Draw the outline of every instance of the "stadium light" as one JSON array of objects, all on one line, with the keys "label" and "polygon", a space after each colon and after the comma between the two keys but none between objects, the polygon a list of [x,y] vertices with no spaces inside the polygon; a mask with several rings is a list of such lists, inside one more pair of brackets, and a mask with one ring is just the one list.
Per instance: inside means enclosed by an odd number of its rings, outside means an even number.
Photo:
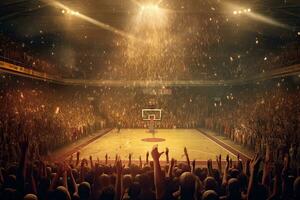
[{"label": "stadium light", "polygon": [[77,17],[87,22],[105,30],[110,31],[113,33],[120,35],[127,38],[132,39],[136,41],[143,41],[121,30],[115,28],[109,25],[85,15],[82,14],[77,11],[73,11],[67,6],[57,1],[53,0],[49,1],[50,0],[43,0],[53,6],[63,10],[65,10],[61,12],[64,14],[65,13],[76,16]]},{"label": "stadium light", "polygon": [[141,5],[140,8],[142,13],[148,15],[152,16],[151,15],[155,16],[153,15],[158,15],[162,14],[162,9],[156,4],[144,4],[146,5]]},{"label": "stadium light", "polygon": [[235,15],[239,14],[240,15],[244,13],[246,14],[247,13],[251,12],[251,8],[242,8],[238,10],[234,10],[233,13]]},{"label": "stadium light", "polygon": [[139,25],[147,25],[151,24],[154,27],[161,26],[165,24],[166,20],[166,11],[157,4],[151,3],[147,3],[149,4],[145,4],[139,5],[140,9],[139,15],[137,16],[137,20]]},{"label": "stadium light", "polygon": [[74,15],[79,16],[79,12],[77,11],[72,10],[70,9],[64,10],[66,9],[64,9],[60,12],[62,12],[62,14]]}]

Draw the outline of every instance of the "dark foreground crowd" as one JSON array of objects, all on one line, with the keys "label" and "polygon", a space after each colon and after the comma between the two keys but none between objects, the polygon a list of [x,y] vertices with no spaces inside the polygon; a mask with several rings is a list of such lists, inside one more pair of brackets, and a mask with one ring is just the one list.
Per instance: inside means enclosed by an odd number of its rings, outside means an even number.
[{"label": "dark foreground crowd", "polygon": [[[74,161],[72,156],[66,161],[49,163],[40,159],[32,161],[28,154],[29,139],[25,135],[18,145],[22,153],[19,163],[7,166],[0,169],[0,199],[11,200],[21,199],[32,200],[69,200],[73,199],[88,200],[152,200],[156,199],[177,200],[195,200],[200,199],[207,200],[224,199],[228,200],[251,199],[255,200],[264,199],[300,199],[300,183],[299,170],[292,167],[289,155],[285,152],[281,160],[274,159],[268,147],[264,156],[258,154],[250,160],[241,160],[238,155],[236,162],[227,156],[225,160],[218,155],[213,168],[213,161],[208,159],[206,167],[200,168],[195,160],[189,161],[188,149],[184,148],[185,162],[180,163],[173,159],[169,159],[169,148],[161,153],[155,145],[150,153],[152,161],[149,161],[149,151],[144,160],[140,157],[136,165],[131,161],[133,155],[129,154],[127,165],[117,154],[114,161],[109,164],[107,154],[103,162],[93,160],[91,156],[87,159],[80,157],[80,152],[78,152]],[[163,159],[166,164],[162,166]]]}]

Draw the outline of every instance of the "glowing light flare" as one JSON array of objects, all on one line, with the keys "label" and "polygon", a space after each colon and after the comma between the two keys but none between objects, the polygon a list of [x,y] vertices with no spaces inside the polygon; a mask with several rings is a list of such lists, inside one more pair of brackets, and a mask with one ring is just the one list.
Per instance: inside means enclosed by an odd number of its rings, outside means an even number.
[{"label": "glowing light flare", "polygon": [[[59,2],[55,1],[50,1],[44,0],[55,7],[57,7],[65,11],[63,12],[69,14],[70,14],[75,16],[90,23],[103,29],[110,31],[114,33],[130,39],[137,40],[139,40],[138,39],[131,35],[123,31],[117,29],[109,25],[99,21],[87,16],[80,13],[71,9],[65,5]],[[142,41],[141,39],[140,41]]]},{"label": "glowing light flare", "polygon": [[160,8],[158,4],[143,4],[145,5],[140,5],[140,12],[137,18],[139,22],[139,25],[151,25],[154,27],[158,27],[163,25],[166,24],[167,19],[166,16],[166,12],[164,9]]},{"label": "glowing light flare", "polygon": [[249,8],[247,9],[246,8],[242,9],[234,10],[233,13],[235,15],[239,14],[240,16],[242,14],[251,12],[251,9]]},{"label": "glowing light flare", "polygon": [[61,12],[64,14],[73,15],[77,15],[78,17],[79,13],[78,11],[68,10],[63,9]]},{"label": "glowing light flare", "polygon": [[292,28],[291,27],[287,25],[277,21],[273,19],[262,15],[257,13],[249,12],[248,11],[247,16],[248,16],[253,19],[257,21],[258,21],[271,25],[279,27],[286,29],[288,29],[292,30]]},{"label": "glowing light flare", "polygon": [[258,13],[253,12],[251,8],[247,8],[239,6],[234,4],[228,3],[226,3],[226,7],[227,5],[228,9],[233,10],[233,15],[245,15],[253,19],[254,20],[258,21],[271,25],[279,27],[290,30],[293,30],[293,28],[288,25],[284,24],[269,17],[262,15]]}]

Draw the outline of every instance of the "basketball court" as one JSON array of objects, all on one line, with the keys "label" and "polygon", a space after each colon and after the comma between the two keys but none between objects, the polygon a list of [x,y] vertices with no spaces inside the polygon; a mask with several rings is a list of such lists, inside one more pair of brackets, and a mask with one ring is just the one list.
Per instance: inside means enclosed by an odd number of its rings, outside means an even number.
[{"label": "basketball court", "polygon": [[[99,158],[100,160],[104,160],[106,153],[109,153],[109,160],[114,160],[116,154],[120,155],[123,160],[128,160],[128,153],[132,153],[132,160],[138,160],[140,155],[144,161],[145,159],[146,152],[151,150],[154,145],[158,145],[159,151],[164,151],[167,146],[169,150],[170,159],[173,158],[180,161],[185,160],[183,150],[186,146],[191,160],[195,159],[198,161],[205,161],[209,159],[215,160],[216,155],[221,154],[224,159],[228,153],[233,160],[236,160],[236,156],[231,152],[221,146],[196,129],[155,129],[155,134],[149,133],[149,130],[145,129],[121,129],[119,133],[115,128],[109,132],[96,140],[88,144],[80,149],[81,157],[87,158],[91,155],[95,159]],[[162,161],[166,159],[162,156]],[[151,161],[151,156],[149,158]]]}]

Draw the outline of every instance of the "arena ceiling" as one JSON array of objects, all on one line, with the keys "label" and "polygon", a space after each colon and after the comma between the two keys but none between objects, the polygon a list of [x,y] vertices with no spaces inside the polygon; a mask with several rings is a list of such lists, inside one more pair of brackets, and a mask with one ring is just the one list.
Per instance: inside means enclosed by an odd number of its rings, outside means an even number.
[{"label": "arena ceiling", "polygon": [[[136,24],[132,24],[141,11],[143,5],[150,5],[150,1],[126,0],[74,0],[56,1],[26,0],[1,0],[0,5],[0,19],[1,33],[8,36],[26,47],[35,55],[46,59],[60,67],[80,72],[78,76],[89,78],[89,74],[101,73],[105,68],[109,68],[113,65],[121,65],[125,62],[129,65],[133,63],[120,59],[124,48],[145,48],[142,44],[146,39],[148,33],[140,31],[134,31]],[[205,64],[209,60],[217,60],[214,64],[216,68],[220,65],[228,62],[237,55],[242,58],[255,60],[258,55],[265,55],[272,50],[281,48],[285,45],[295,41],[299,41],[300,35],[300,0],[255,0],[251,1],[245,0],[234,1],[210,0],[157,0],[159,7],[166,11],[168,17],[177,19],[168,28],[166,37],[173,38],[163,58],[169,57],[176,63],[179,59],[184,64],[189,65],[210,66]],[[149,21],[156,25],[162,21],[161,16],[149,15]],[[251,9],[251,14],[234,14],[240,10]],[[126,41],[134,38],[134,46],[128,47]],[[144,59],[137,61],[135,57],[135,65],[139,65]],[[174,50],[173,46],[184,50]],[[156,54],[150,55],[155,58]]]}]

